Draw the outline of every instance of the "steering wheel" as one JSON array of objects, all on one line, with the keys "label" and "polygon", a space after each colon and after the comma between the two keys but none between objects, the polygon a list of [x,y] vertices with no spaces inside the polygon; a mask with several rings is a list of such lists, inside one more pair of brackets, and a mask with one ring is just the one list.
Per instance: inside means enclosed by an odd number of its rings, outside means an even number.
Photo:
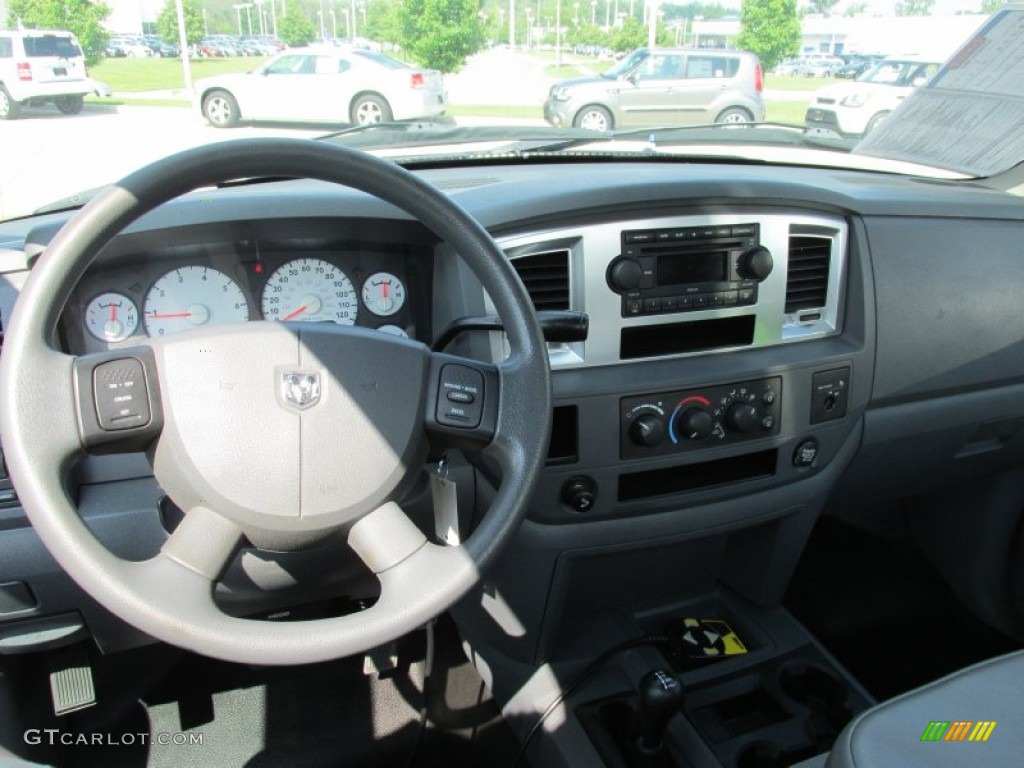
[{"label": "steering wheel", "polygon": [[[121,619],[162,641],[232,662],[297,665],[361,653],[411,631],[454,604],[477,582],[520,523],[543,462],[550,430],[550,376],[546,348],[527,293],[500,249],[481,225],[440,191],[402,168],[359,151],[303,139],[247,139],[188,150],[145,167],[106,189],[61,229],[31,272],[7,329],[0,371],[0,421],[9,469],[24,507],[45,547],[84,590]],[[391,203],[426,225],[464,259],[491,297],[506,328],[511,354],[497,365],[430,351],[423,344],[366,329],[323,323],[250,322],[152,338],[131,348],[74,357],[55,349],[55,329],[72,290],[96,255],[119,232],[156,206],[199,187],[252,177],[310,178],[346,185]],[[213,602],[213,586],[244,541],[268,551],[295,550],[340,534],[380,582],[380,597],[370,608],[347,616],[292,623],[264,622],[227,616]],[[104,548],[83,522],[64,484],[68,468],[86,452],[136,451],[147,448],[160,487],[186,514],[155,556],[145,561],[125,561]],[[501,486],[483,520],[460,547],[431,543],[396,503],[422,470],[429,443],[478,450],[501,469]]]}]

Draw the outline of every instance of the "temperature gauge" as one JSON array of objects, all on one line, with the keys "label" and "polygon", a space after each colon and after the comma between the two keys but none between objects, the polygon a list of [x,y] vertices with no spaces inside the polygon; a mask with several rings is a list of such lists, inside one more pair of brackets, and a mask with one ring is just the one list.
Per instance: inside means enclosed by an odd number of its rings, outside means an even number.
[{"label": "temperature gauge", "polygon": [[362,293],[364,303],[369,310],[378,316],[389,316],[398,312],[404,304],[405,296],[405,287],[399,278],[392,274],[384,272],[372,274],[364,283]]},{"label": "temperature gauge", "polygon": [[85,316],[85,326],[94,337],[105,342],[119,342],[125,340],[135,332],[138,326],[138,313],[135,304],[125,295],[113,292],[107,292],[95,297],[87,306]]}]

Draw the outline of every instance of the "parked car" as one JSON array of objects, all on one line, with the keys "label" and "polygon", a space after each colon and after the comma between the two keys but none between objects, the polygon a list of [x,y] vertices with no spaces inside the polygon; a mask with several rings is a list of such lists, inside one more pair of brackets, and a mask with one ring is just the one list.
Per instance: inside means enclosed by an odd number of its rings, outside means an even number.
[{"label": "parked car", "polygon": [[145,44],[149,49],[152,55],[156,57],[167,58],[177,57],[180,52],[178,46],[172,44],[155,35],[146,35],[143,39]]},{"label": "parked car", "polygon": [[844,65],[844,61],[836,56],[821,54],[814,54],[803,57],[799,73],[806,77],[827,77],[831,76]]},{"label": "parked car", "polygon": [[65,30],[0,30],[0,119],[15,119],[23,106],[53,103],[63,114],[76,114],[82,110],[84,96],[96,91],[100,86],[88,77],[83,53],[74,35]]},{"label": "parked car", "polygon": [[145,41],[138,37],[124,36],[115,36],[110,39],[108,44],[123,52],[123,55],[130,58],[143,58],[155,55]]},{"label": "parked car", "polygon": [[855,79],[863,74],[880,59],[884,57],[878,56],[852,56],[847,59],[845,64],[837,69],[832,76],[842,79]]},{"label": "parked car", "polygon": [[447,109],[447,96],[441,75],[438,71],[417,68],[378,53],[356,49],[346,51],[332,47],[290,49],[250,73],[227,75],[200,80],[196,84],[196,104],[210,124],[216,127],[233,127],[240,119],[263,120],[350,122],[358,125],[440,115]]},{"label": "parked car", "polygon": [[680,48],[640,48],[603,74],[562,80],[552,86],[544,106],[544,118],[554,126],[573,126],[601,131],[634,126],[675,124],[686,125],[713,123],[745,123],[764,120],[763,79],[761,66],[757,56],[749,52],[692,50]]},{"label": "parked car", "polygon": [[873,66],[854,82],[826,86],[816,92],[806,112],[805,122],[807,128],[850,138],[862,137],[878,126],[903,99],[917,87],[925,83],[939,68],[939,62],[913,57],[884,59]]},{"label": "parked car", "polygon": [[776,65],[771,74],[783,76],[791,76],[801,74],[802,61],[799,57],[794,57],[785,60]]}]

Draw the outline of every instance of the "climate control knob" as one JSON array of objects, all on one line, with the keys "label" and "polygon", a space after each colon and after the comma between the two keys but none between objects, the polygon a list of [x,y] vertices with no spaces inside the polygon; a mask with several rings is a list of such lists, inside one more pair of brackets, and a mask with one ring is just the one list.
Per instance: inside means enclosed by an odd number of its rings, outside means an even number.
[{"label": "climate control knob", "polygon": [[636,445],[651,447],[658,445],[664,439],[665,429],[663,421],[654,415],[642,415],[635,419],[629,430],[630,438]]},{"label": "climate control knob", "polygon": [[725,422],[727,427],[734,431],[742,433],[749,433],[756,429],[760,424],[761,417],[757,409],[752,405],[748,403],[733,403],[727,410],[725,416]]},{"label": "climate control knob", "polygon": [[741,256],[737,266],[738,272],[742,278],[763,281],[771,274],[774,265],[771,252],[763,246],[757,246],[747,251]]},{"label": "climate control knob", "polygon": [[704,439],[711,435],[714,428],[714,420],[709,412],[701,408],[691,407],[679,414],[676,421],[676,433],[680,438],[692,440]]},{"label": "climate control knob", "polygon": [[643,276],[643,271],[639,262],[634,259],[626,257],[620,257],[612,262],[608,271],[608,282],[615,291],[623,292],[633,290],[639,287]]}]

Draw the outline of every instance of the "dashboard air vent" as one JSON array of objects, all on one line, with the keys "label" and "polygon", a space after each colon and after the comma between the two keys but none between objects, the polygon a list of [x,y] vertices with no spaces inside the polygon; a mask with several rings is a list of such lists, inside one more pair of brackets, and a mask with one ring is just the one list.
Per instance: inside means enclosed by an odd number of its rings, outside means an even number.
[{"label": "dashboard air vent", "polygon": [[791,235],[789,240],[788,271],[785,305],[785,313],[795,313],[803,310],[821,308],[826,305],[832,247],[832,238],[823,236]]},{"label": "dashboard air vent", "polygon": [[569,250],[558,250],[548,252],[536,253],[513,258],[511,262],[527,290],[536,310],[566,310],[570,308],[569,299]]}]

